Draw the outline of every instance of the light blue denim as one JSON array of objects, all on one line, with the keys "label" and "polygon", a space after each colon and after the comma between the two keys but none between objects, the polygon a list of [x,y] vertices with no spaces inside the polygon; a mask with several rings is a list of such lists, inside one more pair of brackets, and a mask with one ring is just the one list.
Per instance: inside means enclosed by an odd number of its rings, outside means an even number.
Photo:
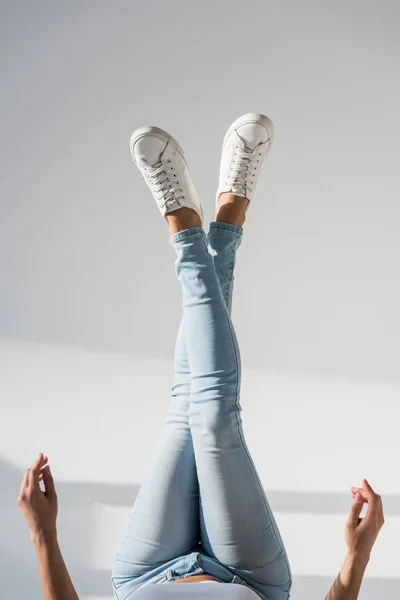
[{"label": "light blue denim", "polygon": [[176,342],[171,402],[165,425],[145,479],[136,498],[129,523],[115,557],[112,574],[113,593],[118,600],[128,600],[140,586],[154,583],[163,583],[192,574],[207,573],[226,583],[241,583],[251,588],[264,600],[285,600],[289,598],[292,581],[289,563],[282,539],[245,440],[242,426],[240,396],[241,378],[241,357],[231,315],[236,252],[242,241],[243,229],[231,224],[211,221],[208,236],[201,226],[187,229],[170,236],[169,240],[176,253],[175,270],[183,292],[183,315]]}]

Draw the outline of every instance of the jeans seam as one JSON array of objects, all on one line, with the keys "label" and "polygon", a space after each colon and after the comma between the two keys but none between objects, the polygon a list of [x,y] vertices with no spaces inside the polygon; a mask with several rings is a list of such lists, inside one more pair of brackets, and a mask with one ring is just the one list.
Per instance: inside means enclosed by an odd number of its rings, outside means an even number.
[{"label": "jeans seam", "polygon": [[[253,474],[258,482],[259,489],[260,489],[265,507],[269,516],[271,512],[269,509],[268,505],[265,501],[265,493],[261,482],[250,455],[249,454],[247,446],[243,437],[243,433],[241,425],[238,418],[239,414],[238,414],[241,410],[239,399],[239,385],[240,381],[239,374],[239,362],[237,349],[235,341],[235,336],[233,335],[232,324],[228,309],[228,307],[226,307],[229,331],[233,345],[236,364],[236,382],[235,405],[237,409],[235,413],[235,417],[238,428],[238,431],[242,445],[243,450],[244,450],[250,464]],[[273,522],[271,521],[272,528],[274,533],[275,540],[280,550],[283,554],[288,567],[288,560],[279,540]]]}]

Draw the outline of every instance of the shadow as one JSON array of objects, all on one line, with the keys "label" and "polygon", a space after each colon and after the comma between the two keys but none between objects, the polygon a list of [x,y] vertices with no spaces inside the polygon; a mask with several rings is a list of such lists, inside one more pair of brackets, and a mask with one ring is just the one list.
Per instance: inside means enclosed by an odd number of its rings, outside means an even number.
[{"label": "shadow", "polygon": [[[396,348],[392,357],[386,356],[386,363],[382,365],[383,359],[378,362],[374,356],[363,364],[352,365],[340,347],[336,352],[335,359],[322,360],[328,353],[329,349],[320,343],[312,355],[306,346],[299,351],[304,362],[296,361],[294,357],[286,361],[279,350],[279,342],[273,347],[271,342],[268,348],[261,350],[255,341],[263,338],[260,327],[257,331],[257,324],[252,327],[237,322],[236,318],[234,322],[236,332],[239,338],[241,355],[246,357],[246,368],[255,369],[266,369],[285,374],[299,374],[311,377],[332,378],[354,382],[395,385],[400,383],[400,372],[396,364],[392,366],[394,356],[398,355]],[[138,323],[131,320],[125,327],[124,336],[128,330],[132,339],[141,339],[140,348],[129,339],[125,342],[93,341],[89,339],[81,342],[69,339],[58,339],[54,336],[34,335],[25,330],[23,336],[9,331],[0,331],[1,341],[17,344],[27,344],[47,346],[56,350],[84,351],[99,354],[128,355],[138,357],[142,360],[170,360],[181,318],[179,300],[169,305],[164,299],[165,311],[169,316],[168,323],[162,322],[158,323],[155,316],[154,327],[144,334],[139,336],[135,327]],[[146,311],[157,311],[158,305],[150,309],[148,305],[136,310],[136,314],[141,314]],[[158,333],[164,325],[163,337]],[[245,306],[241,311],[247,314]],[[240,314],[240,308],[234,312]],[[263,337],[268,340],[268,334]],[[374,360],[379,364],[373,365]],[[254,331],[258,332],[254,338]],[[358,354],[355,348],[354,355]]]},{"label": "shadow", "polygon": [[[56,483],[59,502],[58,530],[61,549],[75,587],[79,596],[112,598],[113,594],[111,583],[111,570],[91,568],[88,563],[91,555],[94,523],[92,509],[94,504],[117,506],[132,506],[141,485],[61,482]],[[28,527],[16,504],[23,475],[10,461],[0,457],[0,475],[2,482],[0,493],[0,525],[2,534],[0,546],[0,575],[4,597],[11,597],[15,600],[26,600],[27,594],[30,600],[41,600],[43,596],[34,548],[31,542]],[[268,496],[273,511],[288,513],[347,513],[349,504],[348,494],[315,492],[311,493],[292,491],[269,491]],[[334,577],[294,575],[294,580],[291,599],[320,600],[325,597],[333,582]],[[366,600],[374,600],[378,597],[397,597],[400,592],[400,578],[373,578],[365,577],[361,593]],[[400,515],[400,495],[385,495],[385,515]]]}]

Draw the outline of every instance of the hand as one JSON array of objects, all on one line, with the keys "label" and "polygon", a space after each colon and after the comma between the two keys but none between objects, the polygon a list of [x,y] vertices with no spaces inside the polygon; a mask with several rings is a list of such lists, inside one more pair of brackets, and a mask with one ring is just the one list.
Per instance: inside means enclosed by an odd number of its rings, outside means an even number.
[{"label": "hand", "polygon": [[[17,503],[23,514],[31,530],[31,536],[43,533],[52,533],[56,531],[56,521],[58,509],[58,501],[53,479],[49,468],[47,464],[48,458],[41,453],[34,464],[25,473]],[[43,480],[45,488],[45,493],[40,489],[39,480]]]},{"label": "hand", "polygon": [[[382,501],[380,496],[376,494],[365,478],[361,488],[352,487],[351,492],[354,498],[349,517],[346,523],[345,533],[345,537],[348,548],[349,554],[354,555],[361,555],[369,559],[370,553],[380,530],[384,523],[384,519]],[[365,518],[360,518],[360,514],[364,503],[368,503],[368,510]]]}]

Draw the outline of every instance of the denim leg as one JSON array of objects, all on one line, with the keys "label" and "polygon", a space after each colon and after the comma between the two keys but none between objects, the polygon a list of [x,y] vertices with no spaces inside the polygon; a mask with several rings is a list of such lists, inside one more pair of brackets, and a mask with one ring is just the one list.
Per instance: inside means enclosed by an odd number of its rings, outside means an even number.
[{"label": "denim leg", "polygon": [[200,491],[200,502],[204,523],[204,534],[201,541],[205,553],[216,559],[273,600],[283,600],[289,597],[291,582],[290,568],[281,536],[244,438],[240,410],[241,358],[236,336],[213,260],[207,248],[207,238],[201,227],[178,232],[169,238],[177,254],[175,265],[177,277],[182,285],[185,341],[191,375],[191,397],[188,412]]},{"label": "denim leg", "polygon": [[208,235],[208,250],[213,258],[216,272],[222,291],[223,296],[229,313],[231,316],[232,308],[232,301],[234,282],[234,271],[236,260],[236,251],[241,245],[243,233],[243,229],[238,226],[221,222],[211,222]]},{"label": "denim leg", "polygon": [[[130,579],[138,577],[176,557],[189,553],[198,548],[198,543],[200,539],[199,490],[192,438],[188,422],[188,409],[190,398],[190,371],[187,357],[184,327],[184,317],[182,317],[178,332],[175,348],[174,365],[174,377],[171,389],[171,401],[164,428],[152,458],[149,469],[138,493],[125,534],[120,544],[114,561],[113,574],[114,585],[118,587]],[[210,224],[209,241],[209,250],[213,257],[227,303],[231,308],[232,300],[232,284],[236,250],[241,241],[242,228],[229,224],[213,222]]]},{"label": "denim leg", "polygon": [[178,386],[174,397],[162,432],[143,481],[134,503],[128,525],[116,553],[112,570],[112,580],[116,589],[131,580],[142,576],[173,559],[198,549],[199,535],[199,490],[194,458],[193,445],[187,417],[187,401],[183,386],[180,391]]},{"label": "denim leg", "polygon": [[[241,243],[243,231],[241,227],[230,224],[218,222],[211,222],[208,237],[208,251],[213,258],[215,267],[229,313],[232,309],[232,295],[234,279],[234,270],[236,259],[236,252]],[[186,347],[185,330],[185,316],[183,315],[180,324],[175,348],[174,369],[174,378],[171,390],[172,399],[169,418],[174,420],[174,406],[180,397],[182,409],[186,411],[186,420],[189,406],[191,381],[190,370]],[[197,519],[201,530],[197,532],[199,540],[204,537],[204,517],[201,510]],[[191,454],[193,462],[192,469],[197,473],[192,440],[191,438],[192,447]],[[187,426],[190,433],[189,424],[187,420]]]}]

